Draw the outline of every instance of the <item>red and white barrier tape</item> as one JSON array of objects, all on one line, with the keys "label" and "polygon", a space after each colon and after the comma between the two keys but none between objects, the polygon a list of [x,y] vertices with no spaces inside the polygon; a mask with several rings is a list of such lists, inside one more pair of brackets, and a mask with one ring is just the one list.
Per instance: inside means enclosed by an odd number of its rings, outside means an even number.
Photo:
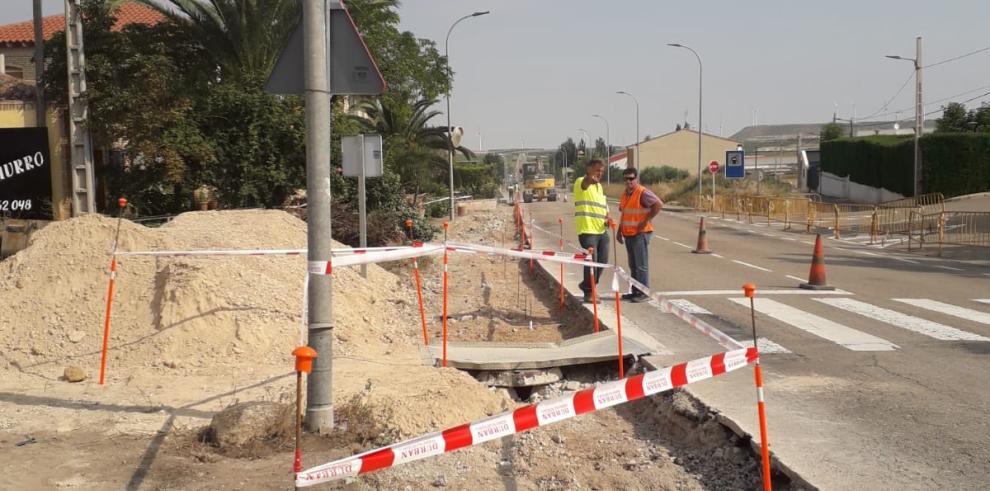
[{"label": "red and white barrier tape", "polygon": [[425,244],[414,247],[408,247],[392,250],[381,250],[358,254],[353,254],[336,257],[331,261],[308,261],[308,269],[310,273],[327,275],[332,274],[332,267],[342,267],[390,261],[394,261],[441,253],[444,249],[442,245]]},{"label": "red and white barrier tape", "polygon": [[[279,255],[297,256],[306,254],[308,249],[244,249],[240,250],[197,250],[175,251],[139,251],[117,252],[117,256],[144,256],[175,257],[198,256],[256,256]],[[357,254],[365,254],[371,252],[389,251],[407,249],[411,246],[396,246],[391,247],[347,248],[332,249],[332,255],[339,256]]]},{"label": "red and white barrier tape", "polygon": [[683,308],[672,303],[665,297],[652,291],[620,268],[617,268],[617,275],[621,275],[624,279],[641,291],[655,300],[660,304],[660,308],[665,312],[672,313],[696,329],[711,337],[722,346],[728,349],[737,349],[744,348],[745,346],[708,323],[687,311]]},{"label": "red and white barrier tape", "polygon": [[532,223],[532,227],[551,236],[560,240],[565,240],[565,244],[569,247],[577,251],[584,252],[587,251],[578,245],[568,242],[560,235],[556,233],[543,228]]},{"label": "red and white barrier tape", "polygon": [[754,347],[722,353],[604,384],[533,405],[529,405],[478,421],[423,436],[311,468],[297,474],[296,487],[304,487],[363,474],[438,455],[532,429],[669,390],[726,373],[755,362],[758,356]]},{"label": "red and white barrier tape", "polygon": [[614,267],[610,264],[591,262],[586,260],[588,255],[585,253],[564,253],[552,250],[532,251],[527,251],[516,249],[506,249],[480,245],[448,243],[448,248],[454,252],[469,253],[479,253],[501,255],[527,259],[531,259],[593,267],[608,269]]}]

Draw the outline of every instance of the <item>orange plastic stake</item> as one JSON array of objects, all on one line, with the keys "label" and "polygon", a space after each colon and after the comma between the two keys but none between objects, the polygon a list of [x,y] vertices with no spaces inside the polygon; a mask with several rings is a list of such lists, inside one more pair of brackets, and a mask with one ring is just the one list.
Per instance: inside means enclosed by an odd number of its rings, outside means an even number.
[{"label": "orange plastic stake", "polygon": [[[598,304],[596,284],[595,275],[596,277],[597,268],[592,267],[590,273],[590,277],[592,293],[592,300],[594,319],[594,333],[599,333],[600,329],[597,305]],[[588,255],[589,261],[593,261],[593,254],[594,248],[589,246],[588,251]]]},{"label": "orange plastic stake", "polygon": [[107,298],[103,338],[101,356],[100,375],[99,384],[104,386],[108,349],[108,343],[112,304],[117,263],[114,255],[111,260],[110,275]]},{"label": "orange plastic stake", "polygon": [[754,366],[755,383],[757,391],[757,399],[759,420],[761,439],[761,452],[763,477],[764,491],[771,491],[772,486],[771,479],[766,418],[763,385],[762,372],[759,355],[758,344],[756,333],[755,312],[755,296],[756,286],[752,283],[747,283],[742,286],[746,297],[750,298],[753,341],[757,356]]},{"label": "orange plastic stake", "polygon": [[622,343],[621,312],[621,306],[618,277],[614,274],[612,287],[615,298],[616,310],[616,323],[618,346],[618,369],[619,379],[624,378],[623,348]]},{"label": "orange plastic stake", "polygon": [[295,362],[296,380],[296,403],[295,426],[295,447],[293,471],[297,474],[302,471],[301,460],[301,431],[302,409],[302,373],[311,373],[313,361],[318,355],[314,349],[308,346],[300,346],[293,350],[292,355],[296,358]]},{"label": "orange plastic stake", "polygon": [[122,197],[118,199],[118,205],[120,209],[114,239],[112,244],[111,259],[111,264],[109,276],[108,290],[104,328],[104,335],[102,345],[101,354],[100,375],[99,384],[104,386],[108,349],[108,344],[110,323],[112,308],[112,304],[117,263],[115,257],[123,213],[128,203],[126,198]]},{"label": "orange plastic stake", "polygon": [[442,308],[442,366],[447,368],[447,342],[448,322],[447,318],[448,310],[448,260],[447,237],[448,223],[443,221],[444,240],[443,275],[442,281],[443,285],[442,290],[443,297]]},{"label": "orange plastic stake", "polygon": [[407,227],[409,234],[409,239],[411,242],[414,241],[413,232],[413,220],[411,219],[406,219],[405,222],[405,226]]},{"label": "orange plastic stake", "polygon": [[[534,259],[531,257],[529,261],[529,271],[531,278],[534,274]],[[532,212],[530,212],[530,219],[529,221],[531,226],[531,230],[532,230],[532,226],[534,222],[534,220],[532,217]]]}]

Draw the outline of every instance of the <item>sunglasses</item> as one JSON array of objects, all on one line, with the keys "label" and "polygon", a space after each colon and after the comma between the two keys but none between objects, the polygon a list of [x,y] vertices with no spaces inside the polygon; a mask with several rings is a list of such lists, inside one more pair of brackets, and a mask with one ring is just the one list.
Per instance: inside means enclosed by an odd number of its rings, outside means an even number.
[{"label": "sunglasses", "polygon": [[624,177],[624,180],[629,181],[633,181],[637,178],[635,177]]}]

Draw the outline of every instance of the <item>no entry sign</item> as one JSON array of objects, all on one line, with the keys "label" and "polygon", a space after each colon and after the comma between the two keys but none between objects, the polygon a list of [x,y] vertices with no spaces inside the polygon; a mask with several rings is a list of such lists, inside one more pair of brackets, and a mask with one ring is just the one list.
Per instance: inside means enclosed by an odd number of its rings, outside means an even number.
[{"label": "no entry sign", "polygon": [[709,167],[710,172],[713,174],[717,173],[719,169],[719,162],[714,160],[710,162]]}]

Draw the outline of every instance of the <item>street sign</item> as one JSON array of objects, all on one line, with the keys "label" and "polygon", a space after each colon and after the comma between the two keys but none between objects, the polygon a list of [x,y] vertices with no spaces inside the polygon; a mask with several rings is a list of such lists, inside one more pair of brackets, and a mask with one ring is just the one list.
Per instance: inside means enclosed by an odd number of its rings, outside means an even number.
[{"label": "street sign", "polygon": [[709,165],[709,169],[712,174],[716,174],[717,173],[719,169],[719,165],[718,161],[712,160]]},{"label": "street sign", "polygon": [[370,134],[366,135],[341,136],[342,165],[343,175],[349,177],[362,177],[361,169],[364,168],[363,177],[378,177],[382,175],[383,171],[382,146],[382,139],[381,135]]},{"label": "street sign", "polygon": [[[327,52],[328,76],[330,92],[335,95],[381,95],[386,89],[386,83],[368,49],[349,14],[339,1],[329,1],[327,7]],[[283,95],[304,93],[303,42],[303,26],[301,22],[290,36],[265,86],[265,90],[270,93]]]},{"label": "street sign", "polygon": [[743,150],[733,150],[731,151],[726,151],[726,158],[725,177],[731,179],[739,179],[745,177],[744,152]]},{"label": "street sign", "polygon": [[52,168],[49,150],[48,132],[46,128],[1,128],[0,133],[0,220],[4,217],[23,219],[51,219],[52,186]]}]

